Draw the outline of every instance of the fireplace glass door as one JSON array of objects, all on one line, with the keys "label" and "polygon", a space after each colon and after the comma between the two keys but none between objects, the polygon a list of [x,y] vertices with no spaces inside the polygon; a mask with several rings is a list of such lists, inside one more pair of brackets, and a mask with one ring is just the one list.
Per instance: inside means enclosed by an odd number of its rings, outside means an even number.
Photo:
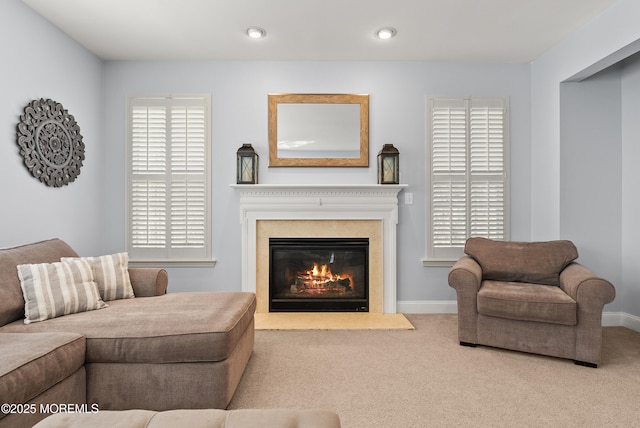
[{"label": "fireplace glass door", "polygon": [[369,249],[368,238],[269,238],[269,253],[269,312],[307,312],[340,311],[344,312],[359,311],[368,311]]}]

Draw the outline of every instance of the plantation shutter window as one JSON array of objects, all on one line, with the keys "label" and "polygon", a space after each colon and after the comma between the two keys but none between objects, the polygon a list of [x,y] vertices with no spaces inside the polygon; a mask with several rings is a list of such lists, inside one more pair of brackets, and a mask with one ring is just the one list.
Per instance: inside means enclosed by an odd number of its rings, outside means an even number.
[{"label": "plantation shutter window", "polygon": [[132,260],[145,261],[205,261],[211,259],[210,188],[210,96],[133,97],[129,98],[129,125],[128,148],[129,159],[128,190],[128,251]]},{"label": "plantation shutter window", "polygon": [[462,256],[467,237],[478,236],[501,240],[508,239],[509,234],[508,223],[508,119],[507,100],[502,98],[428,98],[428,182],[429,200],[428,215],[427,260],[455,260]]}]

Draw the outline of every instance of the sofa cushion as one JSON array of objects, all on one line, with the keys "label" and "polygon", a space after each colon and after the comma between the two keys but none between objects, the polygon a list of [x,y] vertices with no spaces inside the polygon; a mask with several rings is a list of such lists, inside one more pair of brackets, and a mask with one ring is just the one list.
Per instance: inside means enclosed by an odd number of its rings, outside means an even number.
[{"label": "sofa cushion", "polygon": [[72,333],[0,333],[0,388],[0,403],[26,403],[73,374],[84,366],[86,345],[84,336]]},{"label": "sofa cushion", "polygon": [[60,257],[78,257],[77,253],[67,244],[59,238],[11,248],[0,249],[0,326],[24,318],[25,304],[16,267],[20,264],[51,263],[60,261]]},{"label": "sofa cushion", "polygon": [[[114,254],[95,257],[81,257],[92,265],[94,277],[98,287],[101,296],[104,301],[108,301],[120,299],[126,299],[135,297],[128,270],[128,252]],[[61,261],[66,262],[75,259],[71,258],[62,258]]]},{"label": "sofa cushion", "polygon": [[559,285],[559,274],[567,265],[578,257],[577,249],[571,241],[563,240],[543,242],[522,242],[500,241],[483,238],[468,238],[464,252],[479,263],[482,269],[482,279],[489,280],[508,281],[554,285]]},{"label": "sofa cushion", "polygon": [[315,409],[306,410],[284,409],[248,409],[230,410],[208,409],[189,409],[158,412],[146,410],[104,411],[93,413],[79,413],[75,414],[61,413],[47,417],[33,428],[109,428],[113,427],[144,428],[189,427],[194,428],[243,428],[266,427],[309,428],[337,428],[341,426],[339,417],[334,411]]},{"label": "sofa cushion", "polygon": [[485,280],[477,294],[478,313],[485,315],[516,320],[543,322],[566,325],[577,325],[577,303],[559,288],[547,285]]},{"label": "sofa cushion", "polygon": [[157,363],[212,362],[225,360],[234,349],[248,326],[252,323],[255,310],[255,294],[242,292],[179,292],[160,296],[110,301],[108,308],[96,311],[75,314],[27,325],[17,321],[0,328],[0,332],[50,332],[55,331],[80,333],[87,337],[86,363]]},{"label": "sofa cushion", "polygon": [[74,313],[101,309],[107,306],[100,297],[97,286],[94,280],[92,267],[87,260],[78,259],[68,262],[47,263],[35,264],[23,264],[17,266],[18,273],[25,303],[25,316],[24,323],[27,324]]}]

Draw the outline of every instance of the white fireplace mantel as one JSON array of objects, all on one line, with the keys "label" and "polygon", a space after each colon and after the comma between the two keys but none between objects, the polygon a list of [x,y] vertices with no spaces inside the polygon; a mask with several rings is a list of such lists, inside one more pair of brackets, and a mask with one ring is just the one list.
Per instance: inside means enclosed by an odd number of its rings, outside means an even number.
[{"label": "white fireplace mantel", "polygon": [[261,220],[381,220],[383,225],[383,313],[396,313],[397,289],[396,231],[398,219],[398,194],[407,184],[391,185],[304,185],[258,184],[256,185],[230,185],[240,193],[240,220],[242,227],[242,291],[256,292],[256,232],[257,222]]}]

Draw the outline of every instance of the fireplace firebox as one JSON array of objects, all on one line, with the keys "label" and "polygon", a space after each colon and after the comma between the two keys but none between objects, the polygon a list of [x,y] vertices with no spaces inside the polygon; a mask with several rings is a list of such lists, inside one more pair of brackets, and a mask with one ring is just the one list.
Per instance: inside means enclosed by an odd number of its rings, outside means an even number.
[{"label": "fireplace firebox", "polygon": [[368,312],[369,304],[369,238],[269,238],[269,312],[354,312],[359,311]]}]

